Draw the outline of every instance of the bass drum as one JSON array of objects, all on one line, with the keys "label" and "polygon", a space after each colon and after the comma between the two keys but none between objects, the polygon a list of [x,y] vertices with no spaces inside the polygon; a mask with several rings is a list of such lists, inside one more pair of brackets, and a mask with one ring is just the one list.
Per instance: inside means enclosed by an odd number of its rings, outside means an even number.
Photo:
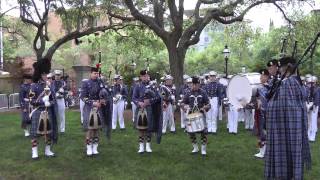
[{"label": "bass drum", "polygon": [[248,73],[244,74],[240,74],[236,75],[231,78],[227,87],[227,96],[230,104],[232,104],[236,109],[245,107],[245,105],[251,102],[252,98],[256,97],[257,90],[261,85],[260,78],[260,74],[258,73]]}]

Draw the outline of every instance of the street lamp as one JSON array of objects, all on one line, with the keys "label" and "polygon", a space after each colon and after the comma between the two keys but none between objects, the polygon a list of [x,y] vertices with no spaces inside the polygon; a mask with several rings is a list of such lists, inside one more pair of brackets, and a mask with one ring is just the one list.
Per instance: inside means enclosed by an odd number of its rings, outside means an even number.
[{"label": "street lamp", "polygon": [[131,66],[132,76],[134,76],[134,72],[136,68],[136,64],[132,58],[132,61],[130,65]]},{"label": "street lamp", "polygon": [[228,75],[228,59],[230,54],[230,50],[229,50],[227,45],[225,45],[225,47],[223,51],[224,56],[225,60],[225,75],[226,73],[225,77],[229,76]]},{"label": "street lamp", "polygon": [[149,71],[149,67],[150,63],[149,64],[149,59],[148,57],[145,63],[146,70]]}]

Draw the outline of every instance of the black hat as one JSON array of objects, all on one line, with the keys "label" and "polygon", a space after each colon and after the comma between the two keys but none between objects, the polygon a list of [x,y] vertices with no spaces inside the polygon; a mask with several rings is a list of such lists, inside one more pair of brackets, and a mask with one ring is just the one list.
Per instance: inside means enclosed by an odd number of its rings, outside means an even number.
[{"label": "black hat", "polygon": [[41,75],[44,74],[48,74],[50,72],[51,66],[51,59],[47,58],[43,58],[37,61],[38,62],[33,63],[34,70],[33,77],[33,81],[36,82],[40,80],[41,79]]},{"label": "black hat", "polygon": [[23,74],[23,79],[32,79],[32,76],[27,74],[25,74],[24,76]]},{"label": "black hat", "polygon": [[262,75],[266,75],[269,76],[269,71],[266,69],[262,69],[258,72]]},{"label": "black hat", "polygon": [[296,62],[297,61],[293,58],[289,56],[285,57],[282,57],[279,61],[278,66],[279,64],[279,67],[286,65],[290,63],[291,64],[295,64]]},{"label": "black hat", "polygon": [[195,84],[199,84],[200,82],[200,81],[199,77],[195,76],[193,76],[192,79],[192,83]]},{"label": "black hat", "polygon": [[274,66],[272,65],[278,66],[278,60],[276,59],[272,59],[268,61],[267,66],[267,67]]},{"label": "black hat", "polygon": [[91,72],[99,72],[99,68],[95,67],[91,67]]},{"label": "black hat", "polygon": [[148,74],[148,71],[146,70],[141,70],[140,72],[140,76],[141,74],[142,76]]}]

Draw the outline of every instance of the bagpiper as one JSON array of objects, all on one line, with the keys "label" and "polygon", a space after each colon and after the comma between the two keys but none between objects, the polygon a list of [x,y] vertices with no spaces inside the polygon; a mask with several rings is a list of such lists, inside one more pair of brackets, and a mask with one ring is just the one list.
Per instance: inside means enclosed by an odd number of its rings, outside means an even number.
[{"label": "bagpiper", "polygon": [[119,120],[120,131],[125,129],[124,117],[123,116],[125,107],[126,99],[127,101],[128,92],[127,87],[123,84],[121,82],[121,76],[119,75],[115,75],[114,78],[114,84],[112,92],[113,92],[113,112],[112,123],[112,127],[113,131],[115,128],[116,130],[118,118]]},{"label": "bagpiper", "polygon": [[267,132],[266,141],[265,166],[265,179],[303,179],[304,171],[304,167],[311,168],[311,157],[309,144],[307,134],[307,111],[305,103],[305,97],[302,86],[299,81],[294,68],[296,61],[293,57],[282,57],[279,61],[280,71],[282,76],[285,77],[281,82],[277,89],[270,92],[276,92],[267,96],[271,97],[268,103],[266,111],[266,128]]},{"label": "bagpiper", "polygon": [[133,80],[133,81],[130,91],[131,102],[132,110],[132,120],[134,123],[135,116],[135,112],[137,107],[133,101],[132,102],[133,91],[135,87],[139,82],[139,78],[138,77],[134,77]]},{"label": "bagpiper", "polygon": [[162,97],[162,101],[163,117],[163,122],[162,133],[165,134],[167,129],[167,126],[169,126],[170,130],[171,133],[175,133],[175,127],[174,114],[175,94],[175,88],[173,84],[173,77],[170,75],[166,75],[164,79],[164,85],[161,85],[160,88],[160,93]]},{"label": "bagpiper", "polygon": [[258,158],[264,158],[265,151],[266,147],[265,145],[266,141],[266,114],[267,102],[267,98],[266,96],[270,89],[270,87],[268,83],[269,79],[269,74],[268,70],[264,69],[260,70],[260,81],[262,85],[262,86],[257,89],[257,100],[255,114],[255,126],[256,134],[258,138],[258,141],[259,153],[255,154],[254,156]]},{"label": "bagpiper", "polygon": [[[147,153],[152,153],[151,144],[151,136],[153,132],[157,134],[157,141],[159,144],[161,140],[162,130],[162,118],[161,99],[160,95],[157,90],[157,87],[150,81],[150,77],[147,70],[141,70],[140,73],[140,82],[134,89],[132,99],[135,104],[136,104],[137,108],[135,114],[135,126],[137,130],[138,128],[139,134],[139,148],[138,153],[144,153],[145,149]],[[146,144],[146,146],[143,145]]]},{"label": "bagpiper", "polygon": [[[52,141],[52,134],[56,133],[53,127],[55,123],[54,110],[55,99],[53,90],[50,86],[47,80],[47,75],[49,72],[49,68],[46,68],[46,65],[36,62],[34,65],[35,69],[41,69],[34,72],[33,79],[34,83],[31,86],[30,94],[34,94],[31,100],[31,105],[33,106],[33,110],[30,114],[31,122],[31,129],[30,129],[32,148],[32,159],[38,159],[38,136],[44,136],[45,142],[45,156],[50,157],[56,156],[51,150]],[[44,58],[41,62],[48,62]]]},{"label": "bagpiper", "polygon": [[99,129],[103,128],[103,123],[101,115],[101,106],[103,102],[100,102],[100,92],[104,86],[103,82],[99,80],[99,68],[95,67],[91,67],[90,79],[82,82],[81,93],[81,98],[85,104],[83,108],[83,128],[85,132],[86,144],[86,155],[90,157],[90,156],[99,154],[98,150],[99,140]]},{"label": "bagpiper", "polygon": [[215,134],[217,133],[218,123],[217,125],[218,110],[220,103],[221,105],[222,91],[222,86],[219,82],[218,83],[216,78],[217,74],[215,71],[210,71],[209,74],[209,78],[207,83],[204,89],[208,95],[211,107],[207,113],[206,115],[206,119],[208,128],[208,133],[211,134]]},{"label": "bagpiper", "polygon": [[205,156],[207,153],[206,154],[207,140],[207,127],[205,117],[206,119],[205,114],[210,108],[210,102],[206,92],[202,89],[200,87],[200,79],[197,77],[193,77],[192,80],[192,88],[190,92],[184,96],[184,98],[182,103],[184,110],[188,115],[185,121],[186,126],[186,130],[188,133],[190,137],[193,148],[192,153],[198,153],[199,151],[198,144],[196,138],[196,133],[200,133],[201,135],[201,154]]},{"label": "bagpiper", "polygon": [[58,128],[61,134],[65,132],[65,105],[66,107],[65,101],[66,83],[62,78],[62,71],[60,70],[55,70],[54,73],[55,80],[52,82],[53,89],[55,93],[56,103],[55,110],[56,108],[56,116],[58,123]]},{"label": "bagpiper", "polygon": [[30,75],[24,75],[23,78],[23,84],[21,84],[20,89],[19,95],[19,99],[21,110],[22,116],[21,127],[24,131],[25,135],[25,137],[29,137],[30,135],[29,129],[30,127],[31,121],[29,117],[29,113],[30,114],[32,110],[31,99],[34,94],[30,93],[30,91],[32,80],[32,76]]},{"label": "bagpiper", "polygon": [[280,75],[279,76],[278,65],[279,63],[277,59],[272,59],[268,61],[267,64],[267,69],[269,73],[270,76],[269,81],[270,86],[272,86],[273,82],[277,80],[278,80]]},{"label": "bagpiper", "polygon": [[307,94],[307,101],[308,121],[308,137],[310,142],[314,142],[316,138],[317,129],[318,112],[320,97],[319,91],[320,91],[319,87],[316,84],[317,80],[316,76],[312,76],[309,78],[307,78],[307,86],[306,90]]}]

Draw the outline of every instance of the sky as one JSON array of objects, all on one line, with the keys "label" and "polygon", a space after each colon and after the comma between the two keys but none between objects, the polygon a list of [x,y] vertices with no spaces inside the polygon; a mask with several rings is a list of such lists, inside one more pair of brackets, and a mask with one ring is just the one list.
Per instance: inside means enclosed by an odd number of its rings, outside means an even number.
[{"label": "sky", "polygon": [[[249,20],[251,21],[251,25],[255,28],[261,28],[264,32],[268,31],[269,24],[271,19],[274,23],[274,27],[279,27],[285,24],[287,24],[286,23],[281,12],[274,6],[273,5],[263,4],[252,9],[245,15],[245,19]],[[315,4],[308,5],[306,4],[301,8],[304,13],[307,14],[312,10],[315,9],[320,9],[320,0],[315,0]],[[2,5],[2,12],[6,11],[12,7],[17,6],[16,0],[0,0]],[[185,0],[185,9],[194,9],[196,2],[196,0]],[[15,16],[19,16],[19,13],[18,8],[17,10],[13,10],[8,13],[10,15]],[[287,12],[292,12],[290,7]]]}]

